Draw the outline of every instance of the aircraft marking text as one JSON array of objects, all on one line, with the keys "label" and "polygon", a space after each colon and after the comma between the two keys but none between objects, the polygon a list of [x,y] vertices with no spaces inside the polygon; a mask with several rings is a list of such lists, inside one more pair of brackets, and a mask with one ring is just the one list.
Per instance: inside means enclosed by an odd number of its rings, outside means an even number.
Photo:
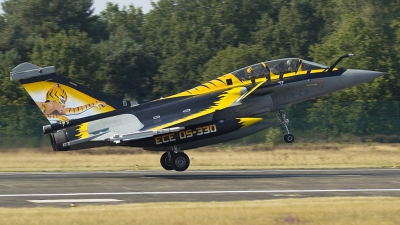
[{"label": "aircraft marking text", "polygon": [[302,90],[302,91],[295,92],[288,94],[283,95],[284,99],[284,100],[288,100],[293,99],[299,97],[306,96],[310,93],[309,92],[306,88],[306,90]]},{"label": "aircraft marking text", "polygon": [[157,144],[158,145],[176,141],[178,137],[179,139],[180,140],[208,134],[212,133],[217,132],[217,126],[214,124],[210,124],[212,125],[209,125],[198,127],[194,129],[189,129],[183,130],[178,133],[172,133],[154,137],[156,145]]}]

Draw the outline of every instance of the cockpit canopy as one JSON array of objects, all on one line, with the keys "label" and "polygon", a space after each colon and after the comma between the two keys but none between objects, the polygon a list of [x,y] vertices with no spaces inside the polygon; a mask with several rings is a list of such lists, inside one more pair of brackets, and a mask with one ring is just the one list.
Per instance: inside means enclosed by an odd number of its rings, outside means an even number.
[{"label": "cockpit canopy", "polygon": [[285,58],[281,59],[263,62],[246,67],[232,72],[232,74],[242,81],[256,79],[256,78],[267,77],[271,75],[282,75],[288,73],[296,73],[300,71],[306,71],[318,69],[326,69],[330,67],[323,65],[305,60],[297,58]]}]

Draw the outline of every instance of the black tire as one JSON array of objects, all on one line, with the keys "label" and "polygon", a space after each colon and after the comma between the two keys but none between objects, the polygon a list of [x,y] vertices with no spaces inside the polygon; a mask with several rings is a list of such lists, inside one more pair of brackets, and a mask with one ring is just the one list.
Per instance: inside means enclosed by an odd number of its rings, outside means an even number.
[{"label": "black tire", "polygon": [[190,160],[188,156],[185,153],[181,152],[173,155],[172,158],[171,163],[174,170],[179,171],[184,171],[188,168],[190,164]]},{"label": "black tire", "polygon": [[162,167],[166,170],[172,170],[174,169],[172,165],[171,160],[168,160],[168,152],[165,152],[161,157],[160,159],[160,163]]},{"label": "black tire", "polygon": [[291,134],[287,134],[289,135],[285,135],[284,138],[285,142],[290,143],[292,143],[294,140],[294,136]]}]

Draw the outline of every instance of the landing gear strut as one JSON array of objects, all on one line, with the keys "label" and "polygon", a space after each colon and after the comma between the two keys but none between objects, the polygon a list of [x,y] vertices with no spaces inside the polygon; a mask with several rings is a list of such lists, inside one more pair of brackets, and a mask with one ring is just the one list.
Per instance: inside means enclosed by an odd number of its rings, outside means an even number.
[{"label": "landing gear strut", "polygon": [[160,161],[161,165],[165,170],[169,170],[184,171],[188,168],[190,164],[190,160],[188,156],[176,146],[173,146],[171,151],[165,152],[161,157]]},{"label": "landing gear strut", "polygon": [[288,143],[292,143],[294,141],[294,137],[290,132],[288,128],[289,119],[286,119],[286,114],[284,110],[280,110],[277,112],[275,112],[275,114],[278,119],[282,124],[283,126],[282,133],[285,134],[284,139],[284,141]]}]

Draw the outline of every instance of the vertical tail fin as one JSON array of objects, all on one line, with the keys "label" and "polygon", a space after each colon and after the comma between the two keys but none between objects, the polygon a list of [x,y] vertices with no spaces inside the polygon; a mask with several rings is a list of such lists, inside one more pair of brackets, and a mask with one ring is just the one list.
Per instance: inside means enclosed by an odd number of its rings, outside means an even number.
[{"label": "vertical tail fin", "polygon": [[20,82],[43,113],[50,123],[65,123],[72,119],[80,118],[102,113],[113,111],[117,109],[129,106],[134,103],[129,104],[125,101],[117,100],[73,82],[70,80],[56,74],[56,70],[54,66],[42,68],[30,63],[22,63],[14,68],[10,73],[10,79],[13,81],[20,81]]}]

